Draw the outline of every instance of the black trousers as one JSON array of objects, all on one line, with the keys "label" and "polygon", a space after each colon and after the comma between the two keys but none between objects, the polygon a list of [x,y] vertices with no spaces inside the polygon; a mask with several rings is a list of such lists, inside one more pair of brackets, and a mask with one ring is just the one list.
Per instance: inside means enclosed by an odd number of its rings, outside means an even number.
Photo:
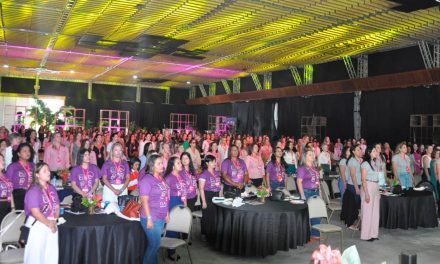
[{"label": "black trousers", "polygon": [[18,210],[24,210],[24,203],[25,195],[27,191],[28,190],[22,189],[14,189],[12,193],[13,195],[15,205],[15,209]]},{"label": "black trousers", "polygon": [[201,230],[202,234],[206,235],[207,237],[209,236],[208,231],[212,230],[213,225],[215,225],[216,215],[216,209],[213,203],[212,204],[212,199],[213,197],[217,197],[219,196],[219,192],[215,192],[205,191],[205,196],[207,207],[206,209],[202,209]]},{"label": "black trousers", "polygon": [[197,200],[197,195],[196,197],[189,199],[187,199],[187,206],[193,213],[195,210],[195,204]]},{"label": "black trousers", "polygon": [[0,201],[0,224],[1,222],[8,213],[11,212],[11,203],[7,201]]}]

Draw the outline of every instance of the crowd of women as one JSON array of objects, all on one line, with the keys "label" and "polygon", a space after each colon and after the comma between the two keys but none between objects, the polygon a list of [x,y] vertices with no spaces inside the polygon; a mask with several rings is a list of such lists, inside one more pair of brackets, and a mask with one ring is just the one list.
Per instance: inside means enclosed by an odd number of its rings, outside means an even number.
[{"label": "crowd of women", "polygon": [[[25,252],[25,263],[57,263],[54,249],[58,247],[56,221],[59,215],[59,201],[56,190],[50,183],[51,176],[62,170],[71,169],[70,179],[75,196],[84,197],[93,196],[101,182],[104,201],[117,202],[118,196],[129,193],[140,196],[141,205],[140,220],[149,242],[144,255],[144,263],[156,263],[161,235],[165,225],[169,220],[169,212],[175,206],[186,206],[193,211],[199,194],[203,215],[202,222],[202,233],[209,237],[210,219],[216,216],[211,197],[220,196],[220,191],[238,194],[243,191],[246,184],[263,185],[271,190],[286,186],[288,177],[296,176],[297,188],[302,200],[319,194],[322,174],[337,170],[341,176],[338,183],[343,203],[342,218],[350,228],[358,229],[357,219],[362,210],[361,239],[371,241],[379,238],[379,185],[397,183],[408,189],[422,180],[433,182],[438,199],[438,181],[440,174],[440,150],[431,146],[421,146],[399,143],[393,153],[388,143],[368,145],[363,138],[359,141],[350,139],[343,142],[338,138],[333,144],[328,136],[321,142],[308,136],[297,139],[284,137],[272,142],[268,136],[202,134],[198,133],[179,134],[166,130],[153,133],[138,130],[127,135],[123,132],[113,133],[100,133],[95,130],[50,132],[40,128],[38,132],[31,130],[9,134],[5,127],[0,127],[0,191],[1,195],[0,218],[13,209],[24,209],[31,229]],[[169,254],[170,259],[180,258],[171,250]],[[312,231],[312,240],[319,238],[319,233]],[[312,219],[312,224],[318,223],[320,219]]]}]

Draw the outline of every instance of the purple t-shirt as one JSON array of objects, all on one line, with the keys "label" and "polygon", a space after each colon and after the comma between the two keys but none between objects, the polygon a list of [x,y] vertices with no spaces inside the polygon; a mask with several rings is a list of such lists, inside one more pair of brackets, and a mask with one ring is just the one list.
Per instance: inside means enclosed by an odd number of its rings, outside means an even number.
[{"label": "purple t-shirt", "polygon": [[199,177],[199,181],[205,181],[205,183],[204,190],[207,191],[215,192],[219,192],[221,188],[221,183],[220,172],[216,171],[215,171],[213,175],[209,170],[205,170]]},{"label": "purple t-shirt", "polygon": [[10,199],[11,197],[12,192],[13,188],[12,184],[9,180],[9,179],[3,176],[0,176],[0,198],[3,199]]},{"label": "purple t-shirt", "polygon": [[193,176],[190,172],[184,169],[180,172],[181,178],[182,176],[185,180],[185,181],[187,188],[187,199],[191,199],[196,197],[197,195],[196,191],[197,189],[197,180],[194,174]]},{"label": "purple t-shirt", "polygon": [[245,163],[242,159],[238,159],[238,166],[235,166],[231,160],[227,159],[222,162],[221,169],[222,173],[226,173],[231,179],[233,182],[238,183],[244,183],[244,176],[247,172],[247,168]]},{"label": "purple t-shirt", "polygon": [[[151,175],[152,174],[147,174],[138,182],[139,192],[139,196],[148,196],[148,204],[150,211],[151,216],[153,220],[164,220],[168,212],[168,208],[170,199],[170,189],[165,180],[160,180]],[[146,216],[143,208],[141,208],[140,213],[141,218],[146,218]]]},{"label": "purple t-shirt", "polygon": [[127,177],[131,172],[127,161],[121,161],[118,163],[112,162],[114,161],[107,160],[103,165],[101,171],[101,173],[103,177],[105,176],[109,182],[109,183],[114,184],[124,184]]},{"label": "purple t-shirt", "polygon": [[93,186],[101,177],[101,172],[97,166],[92,164],[89,164],[89,168],[87,170],[83,169],[79,164],[79,166],[75,166],[71,171],[71,176],[70,174],[71,181],[75,183],[82,191],[87,193],[92,190]]},{"label": "purple t-shirt", "polygon": [[58,195],[55,187],[48,183],[47,190],[44,190],[37,185],[33,184],[26,193],[25,198],[25,212],[26,216],[31,216],[31,208],[38,208],[42,212],[45,217],[56,217],[56,208],[60,203]]},{"label": "purple t-shirt", "polygon": [[19,162],[14,162],[9,165],[7,169],[6,176],[13,185],[14,190],[15,189],[25,189],[27,190],[30,186],[32,182],[32,173],[35,167],[35,165],[33,162],[29,162],[27,168],[26,168]]},{"label": "purple t-shirt", "polygon": [[306,166],[300,166],[297,171],[297,178],[303,180],[302,184],[304,189],[315,189],[319,188],[320,174],[318,169],[314,168],[310,168]]},{"label": "purple t-shirt", "polygon": [[272,162],[269,162],[266,168],[266,174],[270,175],[269,176],[270,181],[276,181],[281,183],[285,181],[286,177],[286,171],[285,167],[281,164],[277,165]]},{"label": "purple t-shirt", "polygon": [[179,175],[178,177],[172,174],[172,173],[165,176],[165,180],[168,185],[170,188],[170,196],[181,197],[186,197],[186,192],[187,194],[185,179]]}]

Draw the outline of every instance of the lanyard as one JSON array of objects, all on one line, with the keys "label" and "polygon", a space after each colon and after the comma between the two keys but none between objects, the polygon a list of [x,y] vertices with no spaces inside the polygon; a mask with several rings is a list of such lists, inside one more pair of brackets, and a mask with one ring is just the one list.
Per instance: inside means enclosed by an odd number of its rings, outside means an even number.
[{"label": "lanyard", "polygon": [[32,181],[32,170],[31,170],[29,162],[28,163],[26,167],[25,164],[21,161],[19,161],[20,165],[22,166],[26,173],[28,177],[28,183],[29,185]]},{"label": "lanyard", "polygon": [[86,169],[82,168],[83,174],[85,185],[85,186],[88,190],[88,184],[89,172],[89,168]]},{"label": "lanyard", "polygon": [[115,180],[116,179],[120,178],[119,177],[119,175],[120,169],[122,165],[122,161],[118,162],[120,163],[113,162],[116,172]]},{"label": "lanyard", "polygon": [[305,166],[307,170],[311,176],[311,180],[316,182],[314,183],[319,186],[319,181],[320,177],[319,172],[315,169],[313,167]]},{"label": "lanyard", "polygon": [[0,181],[4,183],[7,187],[7,196],[8,202],[11,201],[12,197],[12,192],[13,186],[11,182],[9,182],[9,180],[5,177],[3,176],[5,175],[0,175]]},{"label": "lanyard", "polygon": [[159,180],[158,186],[159,188],[157,189],[162,190],[162,194],[164,194],[164,192],[166,192],[165,197],[167,204],[170,199],[170,189],[169,187],[161,176],[157,177],[153,175],[152,175],[158,182]]},{"label": "lanyard", "polygon": [[49,192],[49,186],[47,186],[47,190],[43,189],[43,194],[47,200],[48,201],[48,205],[50,214],[49,217],[55,217],[53,210],[53,201],[52,199],[53,197],[51,192]]}]

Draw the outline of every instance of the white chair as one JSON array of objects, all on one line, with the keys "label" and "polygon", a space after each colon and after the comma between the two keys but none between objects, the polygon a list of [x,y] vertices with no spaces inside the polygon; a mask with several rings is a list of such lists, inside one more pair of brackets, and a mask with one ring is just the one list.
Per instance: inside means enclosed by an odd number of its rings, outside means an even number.
[{"label": "white chair", "polygon": [[335,211],[341,211],[342,209],[341,199],[330,199],[328,186],[327,185],[325,182],[322,182],[321,187],[321,196],[327,205],[327,208],[331,211],[330,215],[329,220],[331,220],[332,216]]},{"label": "white chair", "polygon": [[16,249],[11,249],[0,253],[0,264],[20,264],[24,262],[24,248],[18,248]]},{"label": "white chair", "polygon": [[140,190],[137,189],[133,190],[130,194],[130,195],[135,196],[139,196],[139,191]]},{"label": "white chair", "polygon": [[296,191],[297,189],[296,190],[295,178],[292,176],[286,178],[286,187],[289,192],[292,191]]},{"label": "white chair", "polygon": [[67,195],[69,196],[64,197],[63,201],[59,204],[63,205],[71,205],[73,202],[73,196],[71,195]]},{"label": "white chair", "polygon": [[[23,210],[19,210],[8,213],[2,221],[0,227],[0,264],[8,264],[23,263],[24,259],[24,248],[18,248],[18,242],[20,234],[20,228],[23,224],[25,219],[25,215]],[[3,251],[3,244],[10,244],[4,248],[7,251]]]},{"label": "white chair", "polygon": [[[203,211],[200,210],[192,212],[192,216],[195,218],[197,223],[201,223],[201,221],[200,221],[202,217],[202,212]],[[195,205],[196,206],[201,206],[201,202],[200,195],[199,191],[197,189],[197,199]]]},{"label": "white chair", "polygon": [[[321,233],[340,233],[340,250],[342,250],[343,246],[343,237],[342,228],[338,226],[330,224],[329,223],[326,206],[324,202],[321,197],[317,196],[312,196],[314,197],[310,197],[307,201],[309,214],[309,218],[324,218],[327,220],[327,224],[317,224],[310,227],[317,230]],[[321,234],[320,239],[321,240],[322,240],[322,236]],[[326,240],[325,238],[324,241]]]},{"label": "white chair", "polygon": [[[185,239],[174,238],[164,237],[161,238],[161,248],[176,250],[179,247],[185,246],[188,252],[189,257],[191,264],[192,262],[191,256],[188,245],[190,238],[192,223],[192,214],[190,209],[186,207],[182,207],[176,206],[171,210],[170,215],[170,221],[166,226],[165,231],[172,231],[187,234],[187,238]],[[177,260],[176,258],[175,264]]]},{"label": "white chair", "polygon": [[25,214],[23,210],[16,210],[18,211],[13,211],[7,214],[2,221],[0,225],[0,230],[1,228],[0,235],[0,247],[3,248],[3,244],[7,244],[16,245],[18,246],[18,242],[20,234],[20,229],[21,227],[24,223],[25,218]]}]

